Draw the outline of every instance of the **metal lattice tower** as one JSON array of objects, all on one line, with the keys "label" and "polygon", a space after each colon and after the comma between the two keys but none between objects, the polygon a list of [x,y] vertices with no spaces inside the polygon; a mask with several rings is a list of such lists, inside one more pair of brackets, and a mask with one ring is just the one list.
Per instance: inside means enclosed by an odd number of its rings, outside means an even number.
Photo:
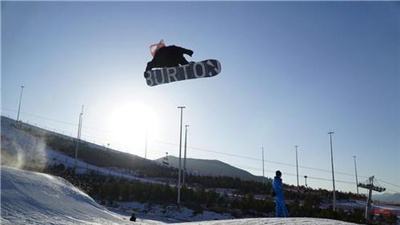
[{"label": "metal lattice tower", "polygon": [[374,176],[373,176],[363,183],[359,183],[358,186],[359,187],[364,188],[369,190],[369,193],[366,206],[365,217],[367,220],[371,218],[372,206],[372,191],[383,192],[387,189],[386,188],[378,186],[379,185],[374,185]]}]

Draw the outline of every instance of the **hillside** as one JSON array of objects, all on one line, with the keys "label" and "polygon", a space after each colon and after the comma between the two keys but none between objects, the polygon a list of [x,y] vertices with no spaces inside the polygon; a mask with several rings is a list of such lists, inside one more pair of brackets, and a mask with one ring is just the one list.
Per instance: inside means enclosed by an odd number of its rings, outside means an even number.
[{"label": "hillside", "polygon": [[[16,121],[6,117],[1,117],[1,144],[2,164],[20,166],[29,163],[36,162],[35,166],[49,164],[53,164],[55,159],[57,163],[61,163],[71,166],[75,157],[76,143],[76,139],[71,137],[53,132],[34,126],[24,123],[16,123]],[[156,163],[150,160],[146,160],[138,156],[118,151],[81,140],[79,147],[78,158],[84,165],[88,164],[95,167],[114,168],[119,168],[139,177],[166,177],[171,176],[176,173],[172,168],[167,168]],[[54,156],[53,152],[62,153]]]},{"label": "hillside", "polygon": [[[243,180],[262,181],[262,177],[257,177],[246,171],[232,166],[226,163],[216,160],[196,159],[188,158],[186,162],[187,172],[194,175],[213,176],[227,176],[232,177],[239,178]],[[169,156],[168,161],[170,166],[177,168],[179,167],[179,163],[178,158],[173,156]],[[164,160],[161,158],[156,160],[156,161],[161,163]]]},{"label": "hillside", "polygon": [[[76,139],[72,137],[67,136],[24,123],[17,124],[15,120],[1,116],[1,131],[2,157],[7,158],[10,156],[17,159],[31,159],[42,154],[47,154],[48,149],[63,153],[66,157],[75,158]],[[178,161],[176,157],[169,156],[169,162],[172,167],[167,167],[162,164],[162,159],[158,159],[154,161],[145,159],[135,155],[114,150],[109,148],[84,141],[80,141],[78,158],[84,162],[94,166],[109,168],[118,168],[131,171],[136,175],[140,177],[152,177],[177,178]],[[236,177],[244,180],[261,181],[262,177],[257,177],[246,171],[217,160],[188,159],[187,164],[188,172],[195,175],[202,175],[221,176]],[[18,164],[22,162],[15,162]]]}]

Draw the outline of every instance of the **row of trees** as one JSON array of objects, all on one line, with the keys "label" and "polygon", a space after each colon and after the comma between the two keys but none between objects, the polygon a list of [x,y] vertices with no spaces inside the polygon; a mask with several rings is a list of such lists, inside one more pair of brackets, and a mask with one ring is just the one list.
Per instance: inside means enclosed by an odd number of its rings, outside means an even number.
[{"label": "row of trees", "polygon": [[[102,176],[95,174],[87,174],[85,175],[75,174],[73,169],[65,168],[61,163],[59,165],[47,168],[45,172],[63,177],[87,193],[95,199],[110,201],[135,201],[145,203],[167,205],[176,204],[177,196],[177,189],[167,183],[163,185],[151,183],[144,183],[106,176]],[[223,213],[230,213],[234,218],[274,216],[275,206],[272,198],[267,196],[263,199],[255,198],[254,193],[249,191],[244,194],[231,195],[227,193],[223,194],[219,194],[212,189],[208,189],[200,184],[205,183],[211,187],[214,185],[219,185],[216,178],[203,178],[212,181],[208,183],[200,179],[196,179],[198,188],[190,188],[183,186],[181,193],[181,201],[182,205],[194,210],[194,213],[200,213],[204,210],[208,210]],[[330,208],[324,209],[320,208],[320,204],[323,199],[318,195],[308,193],[294,192],[289,191],[285,193],[289,197],[287,203],[291,216],[340,219],[345,221],[359,223],[365,223],[363,210],[356,209],[350,212],[346,212],[340,209],[335,212]],[[238,190],[251,184],[251,181],[243,181],[226,177],[220,177],[222,183],[226,183],[225,188],[238,187]],[[258,191],[258,188],[267,190],[268,185],[259,184],[262,186],[253,189]],[[299,195],[299,198],[291,199],[291,198]],[[304,203],[300,204],[300,199]]]}]

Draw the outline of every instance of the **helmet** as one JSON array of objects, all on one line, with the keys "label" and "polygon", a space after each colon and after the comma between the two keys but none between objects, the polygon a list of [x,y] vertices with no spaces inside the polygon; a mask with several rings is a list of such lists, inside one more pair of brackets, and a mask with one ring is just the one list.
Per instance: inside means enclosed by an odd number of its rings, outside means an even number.
[{"label": "helmet", "polygon": [[155,53],[161,48],[165,47],[165,44],[163,39],[162,38],[158,44],[154,44],[150,46],[150,51],[152,56],[154,57]]}]

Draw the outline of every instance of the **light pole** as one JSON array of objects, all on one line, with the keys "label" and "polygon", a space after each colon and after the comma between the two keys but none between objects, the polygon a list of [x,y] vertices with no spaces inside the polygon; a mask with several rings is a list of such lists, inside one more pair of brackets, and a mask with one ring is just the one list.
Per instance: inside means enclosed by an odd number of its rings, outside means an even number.
[{"label": "light pole", "polygon": [[147,152],[148,138],[148,130],[146,129],[145,144],[145,159],[147,159]]},{"label": "light pole", "polygon": [[305,185],[307,188],[307,175],[304,176],[305,180]]},{"label": "light pole", "polygon": [[332,138],[332,134],[333,134],[335,133],[331,131],[329,132],[328,133],[330,137],[330,141],[331,157],[332,172],[333,188],[333,211],[336,211],[336,198],[335,187],[334,170],[333,155]]},{"label": "light pole", "polygon": [[264,161],[264,147],[262,147],[262,162],[263,174],[262,183],[265,184],[265,176]]},{"label": "light pole", "polygon": [[163,164],[168,165],[169,165],[168,158],[168,152],[166,152],[166,155],[163,159]]},{"label": "light pole", "polygon": [[110,148],[110,143],[107,143],[107,146],[105,154],[106,155],[108,156],[110,151],[109,152]]},{"label": "light pole", "polygon": [[182,183],[185,184],[185,180],[186,166],[187,150],[187,134],[188,130],[186,129],[190,126],[189,125],[185,125],[185,137],[184,152],[184,158],[183,173],[183,179]]},{"label": "light pole", "polygon": [[21,85],[21,89],[19,103],[18,111],[17,116],[17,122],[19,122],[19,118],[21,105],[23,92],[24,87],[25,86]]},{"label": "light pole", "polygon": [[182,131],[183,113],[183,108],[184,110],[185,106],[178,106],[181,112],[180,125],[180,133],[179,150],[179,164],[178,181],[178,193],[177,202],[178,210],[180,207],[180,199],[181,181],[181,159],[182,141]]},{"label": "light pole", "polygon": [[75,169],[77,166],[77,162],[78,152],[79,144],[81,136],[82,119],[83,115],[84,106],[82,104],[82,110],[79,117],[78,132],[77,137],[77,141],[75,155]]},{"label": "light pole", "polygon": [[353,156],[354,160],[355,172],[356,180],[357,194],[359,194],[358,180],[357,169],[356,160],[356,156]]},{"label": "light pole", "polygon": [[298,146],[296,144],[295,148],[296,152],[296,166],[297,180],[297,187],[299,191],[299,180],[298,165],[298,151],[297,150]]}]

